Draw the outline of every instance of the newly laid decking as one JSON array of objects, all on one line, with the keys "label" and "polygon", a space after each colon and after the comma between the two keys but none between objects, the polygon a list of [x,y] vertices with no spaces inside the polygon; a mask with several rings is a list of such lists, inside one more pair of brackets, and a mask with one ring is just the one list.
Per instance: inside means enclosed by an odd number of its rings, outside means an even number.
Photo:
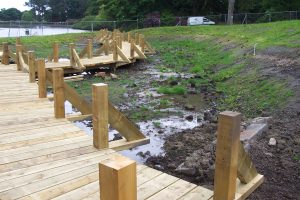
[{"label": "newly laid decking", "polygon": [[[99,180],[98,163],[103,160],[111,157],[119,153],[111,149],[103,150],[96,150],[92,144],[92,138],[66,119],[54,119],[53,114],[53,103],[46,99],[38,99],[38,91],[36,83],[28,83],[28,73],[16,72],[16,66],[10,65],[8,66],[0,65],[0,181],[0,200],[16,199],[99,199]],[[142,165],[138,165],[137,170],[138,192],[138,199],[191,199],[192,196],[197,195],[197,199],[209,199],[212,195],[211,191]]]}]

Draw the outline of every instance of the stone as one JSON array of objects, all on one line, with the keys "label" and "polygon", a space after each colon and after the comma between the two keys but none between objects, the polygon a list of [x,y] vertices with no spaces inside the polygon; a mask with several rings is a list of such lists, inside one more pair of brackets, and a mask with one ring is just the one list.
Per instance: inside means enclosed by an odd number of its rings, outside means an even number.
[{"label": "stone", "polygon": [[189,115],[184,118],[189,121],[193,121],[193,115]]},{"label": "stone", "polygon": [[188,104],[186,104],[185,107],[186,110],[191,111],[195,110],[195,106]]},{"label": "stone", "polygon": [[110,77],[111,75],[112,80],[117,80],[118,78],[118,76],[112,73],[110,73]]},{"label": "stone", "polygon": [[275,146],[276,144],[277,143],[275,138],[270,138],[268,145],[271,146]]},{"label": "stone", "polygon": [[129,94],[128,93],[124,93],[123,96],[124,98],[128,98],[129,96]]},{"label": "stone", "polygon": [[97,73],[93,76],[98,77],[99,77],[104,79],[106,75],[106,73],[104,72],[99,72]]},{"label": "stone", "polygon": [[161,130],[158,130],[159,135],[160,134],[163,134],[164,132],[164,131],[160,129]]},{"label": "stone", "polygon": [[184,164],[185,163],[180,164],[175,170],[176,172],[187,175],[192,176],[196,174],[196,169],[191,167],[186,167]]},{"label": "stone", "polygon": [[173,80],[168,83],[172,86],[178,85],[178,81],[174,80]]}]

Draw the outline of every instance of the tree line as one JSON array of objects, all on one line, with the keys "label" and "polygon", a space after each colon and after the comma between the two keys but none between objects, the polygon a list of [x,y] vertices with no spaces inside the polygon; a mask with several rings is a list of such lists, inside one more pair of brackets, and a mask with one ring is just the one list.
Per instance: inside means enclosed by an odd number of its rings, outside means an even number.
[{"label": "tree line", "polygon": [[29,7],[30,11],[21,12],[14,8],[8,9],[2,9],[0,12],[0,20],[28,20],[47,21],[60,22],[70,20],[77,20],[83,18],[87,20],[114,20],[133,19],[149,17],[161,17],[188,16],[194,16],[227,13],[231,4],[234,8],[234,13],[255,12],[268,12],[277,11],[300,10],[300,0],[246,0],[191,0],[140,0],[136,1],[128,0],[29,0],[24,4]]}]

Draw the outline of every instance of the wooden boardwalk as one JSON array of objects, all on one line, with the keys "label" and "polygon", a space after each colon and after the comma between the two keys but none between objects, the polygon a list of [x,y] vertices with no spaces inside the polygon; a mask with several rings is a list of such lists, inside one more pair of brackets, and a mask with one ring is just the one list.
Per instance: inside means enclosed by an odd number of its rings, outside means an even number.
[{"label": "wooden boardwalk", "polygon": [[[103,160],[107,159],[120,154],[112,149],[98,150],[94,148],[92,138],[80,129],[66,119],[55,119],[53,113],[53,102],[47,99],[42,99],[38,98],[38,88],[36,83],[28,83],[28,73],[18,72],[16,65],[9,65],[7,66],[0,64],[0,181],[0,199],[5,200],[20,199],[24,200],[37,199],[45,200],[48,199],[60,199],[64,200],[79,199],[100,199],[99,190],[99,174],[98,163]],[[213,193],[212,191],[161,172],[143,165],[137,164],[137,183],[138,199],[169,200],[182,199],[186,200],[190,199],[205,200],[212,199]],[[236,199],[245,199],[263,180],[263,175],[257,175],[249,184],[237,184],[237,188]]]}]

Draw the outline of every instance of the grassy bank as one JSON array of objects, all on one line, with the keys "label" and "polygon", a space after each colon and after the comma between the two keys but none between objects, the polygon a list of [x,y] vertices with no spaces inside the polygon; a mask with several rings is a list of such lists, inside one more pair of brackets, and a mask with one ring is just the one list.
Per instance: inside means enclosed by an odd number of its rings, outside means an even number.
[{"label": "grassy bank", "polygon": [[[48,57],[51,53],[52,51],[52,47],[54,42],[58,42],[61,44],[60,47],[60,56],[63,57],[68,57],[68,45],[71,43],[77,43],[89,37],[93,37],[93,33],[73,33],[71,34],[65,34],[46,36],[29,36],[21,37],[21,43],[26,46],[28,50],[34,50],[36,53],[38,57],[44,58]],[[12,45],[13,49],[16,42],[16,38],[10,37],[12,38],[0,38],[0,43],[7,42]]]},{"label": "grassy bank", "polygon": [[[287,87],[287,83],[284,81],[266,77],[261,74],[260,67],[256,63],[252,62],[253,58],[254,44],[257,52],[272,47],[300,48],[300,21],[292,21],[290,22],[280,22],[264,24],[226,26],[204,26],[151,28],[138,31],[147,36],[151,43],[158,51],[163,62],[163,65],[157,67],[162,71],[169,71],[181,73],[196,73],[199,77],[186,80],[177,80],[180,85],[180,94],[188,90],[192,83],[199,90],[204,87],[220,94],[220,98],[216,99],[220,110],[228,109],[243,112],[247,117],[255,116],[265,111],[271,111],[283,105],[294,93]],[[176,93],[177,89],[168,85],[158,87],[158,89],[161,93],[172,94],[172,91]]]}]

